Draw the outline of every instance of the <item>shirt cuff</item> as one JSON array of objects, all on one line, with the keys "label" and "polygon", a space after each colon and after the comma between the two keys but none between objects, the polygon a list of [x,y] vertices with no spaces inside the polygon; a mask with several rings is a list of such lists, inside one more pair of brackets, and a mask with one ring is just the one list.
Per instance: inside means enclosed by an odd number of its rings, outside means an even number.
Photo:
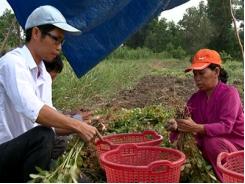
[{"label": "shirt cuff", "polygon": [[35,107],[35,109],[32,109],[31,112],[30,116],[33,122],[36,122],[37,119],[40,111],[45,104],[41,101],[37,101],[39,102],[36,102]]}]

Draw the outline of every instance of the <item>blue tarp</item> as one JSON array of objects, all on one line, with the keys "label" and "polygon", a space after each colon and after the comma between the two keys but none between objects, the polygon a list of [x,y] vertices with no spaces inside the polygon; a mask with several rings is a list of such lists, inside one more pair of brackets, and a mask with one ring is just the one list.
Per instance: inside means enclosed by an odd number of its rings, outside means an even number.
[{"label": "blue tarp", "polygon": [[59,9],[67,20],[68,23],[79,29],[83,32],[80,36],[76,36],[67,34],[65,35],[66,39],[62,49],[64,54],[78,77],[80,77],[91,69],[116,48],[121,45],[124,41],[161,12],[165,10],[170,9],[189,1],[190,0],[8,0],[8,1],[14,12],[20,25],[24,27],[28,15],[37,7],[43,5],[51,5]]}]

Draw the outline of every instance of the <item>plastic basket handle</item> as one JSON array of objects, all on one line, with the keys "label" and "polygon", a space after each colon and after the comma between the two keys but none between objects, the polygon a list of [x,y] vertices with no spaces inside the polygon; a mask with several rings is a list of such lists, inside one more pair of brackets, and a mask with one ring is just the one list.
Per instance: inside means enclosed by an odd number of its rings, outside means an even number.
[{"label": "plastic basket handle", "polygon": [[109,149],[103,149],[102,147],[100,148],[102,152],[103,151],[108,151],[115,148],[115,146],[110,142],[106,140],[99,140],[101,141],[100,144],[101,145],[108,145]]},{"label": "plastic basket handle", "polygon": [[222,161],[229,156],[229,153],[225,152],[222,152],[218,155],[217,160],[217,165],[220,166],[222,165]]},{"label": "plastic basket handle", "polygon": [[[164,172],[168,172],[168,171],[172,166],[173,168],[173,165],[170,161],[166,160],[157,160],[159,161],[155,161],[149,164],[148,167],[151,172],[156,173]],[[164,171],[163,169],[164,167]]]},{"label": "plastic basket handle", "polygon": [[[135,155],[135,150],[140,147],[138,146],[134,143],[126,143],[128,144],[123,144],[118,147],[117,150],[121,156],[122,157],[131,157]],[[128,149],[130,149],[133,151],[131,152],[132,151],[128,152],[123,152]]]},{"label": "plastic basket handle", "polygon": [[161,136],[154,131],[150,130],[145,130],[143,133],[144,136],[151,135],[156,138],[160,137]]},{"label": "plastic basket handle", "polygon": [[[222,165],[222,161],[228,157],[229,156],[235,155],[234,154],[234,153],[235,152],[230,153],[224,152],[222,152],[218,155],[217,160],[217,165],[218,169],[223,173],[221,174],[225,173],[228,174],[233,177],[239,180],[244,180],[244,175],[233,171],[229,169],[228,169]],[[244,155],[244,151],[237,151],[235,154],[237,154],[238,152],[238,154],[243,153]]]},{"label": "plastic basket handle", "polygon": [[120,151],[122,151],[129,148],[134,149],[136,149],[140,146],[138,146],[134,143],[128,143],[126,144],[122,144],[118,146],[120,147],[116,148]]}]

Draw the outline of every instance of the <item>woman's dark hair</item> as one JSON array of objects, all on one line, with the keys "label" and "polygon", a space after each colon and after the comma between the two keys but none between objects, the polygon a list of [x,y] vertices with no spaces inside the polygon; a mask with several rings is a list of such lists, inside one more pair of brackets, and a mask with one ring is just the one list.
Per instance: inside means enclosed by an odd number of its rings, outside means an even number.
[{"label": "woman's dark hair", "polygon": [[226,73],[225,69],[221,68],[221,66],[216,64],[211,64],[207,67],[211,69],[211,70],[215,70],[216,67],[220,68],[219,81],[220,79],[223,83],[227,83],[228,79],[228,76],[229,78],[227,71]]},{"label": "woman's dark hair", "polygon": [[[56,28],[54,25],[48,24],[43,25],[37,26],[40,30],[42,34],[43,37],[49,32]],[[30,28],[25,31],[26,37],[26,43],[28,43],[31,39],[32,33],[32,29],[34,28]]]},{"label": "woman's dark hair", "polygon": [[60,73],[62,71],[63,67],[63,63],[61,58],[59,55],[57,56],[52,60],[54,61],[48,62],[44,60],[44,62],[46,69],[48,72],[55,71],[55,72]]}]

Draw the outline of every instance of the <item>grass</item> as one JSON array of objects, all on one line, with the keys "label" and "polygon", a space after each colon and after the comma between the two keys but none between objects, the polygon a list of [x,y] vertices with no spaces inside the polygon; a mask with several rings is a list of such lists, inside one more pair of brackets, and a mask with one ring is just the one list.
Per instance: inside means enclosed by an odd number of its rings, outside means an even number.
[{"label": "grass", "polygon": [[[53,101],[56,108],[65,111],[70,111],[80,107],[91,108],[96,103],[100,103],[102,99],[103,101],[111,98],[121,90],[132,88],[137,82],[141,78],[146,75],[169,75],[183,78],[188,77],[192,77],[192,73],[185,74],[183,71],[189,64],[189,58],[187,58],[180,60],[169,58],[163,58],[167,54],[154,54],[150,51],[146,49],[131,50],[123,48],[119,48],[85,75],[79,79],[76,77],[69,64],[65,61],[64,69],[53,84]],[[224,67],[230,76],[229,83],[235,83],[242,97],[244,88],[243,83],[243,65],[241,62],[233,61],[229,61],[224,64]]]},{"label": "grass", "polygon": [[73,109],[77,107],[85,106],[89,106],[94,105],[90,103],[96,103],[97,100],[101,98],[105,99],[110,97],[112,94],[116,93],[122,89],[129,88],[140,78],[147,73],[147,67],[144,67],[145,60],[138,60],[137,63],[133,60],[105,60],[99,64],[93,69],[88,73],[79,79],[75,75],[66,61],[65,65],[65,69],[62,73],[57,79],[54,83],[53,96],[54,103],[57,108],[61,110],[69,110]]},{"label": "grass", "polygon": [[224,68],[227,72],[229,76],[228,83],[233,84],[236,86],[240,94],[241,98],[245,97],[244,96],[244,66],[242,62],[240,61],[228,61],[224,64]]}]

